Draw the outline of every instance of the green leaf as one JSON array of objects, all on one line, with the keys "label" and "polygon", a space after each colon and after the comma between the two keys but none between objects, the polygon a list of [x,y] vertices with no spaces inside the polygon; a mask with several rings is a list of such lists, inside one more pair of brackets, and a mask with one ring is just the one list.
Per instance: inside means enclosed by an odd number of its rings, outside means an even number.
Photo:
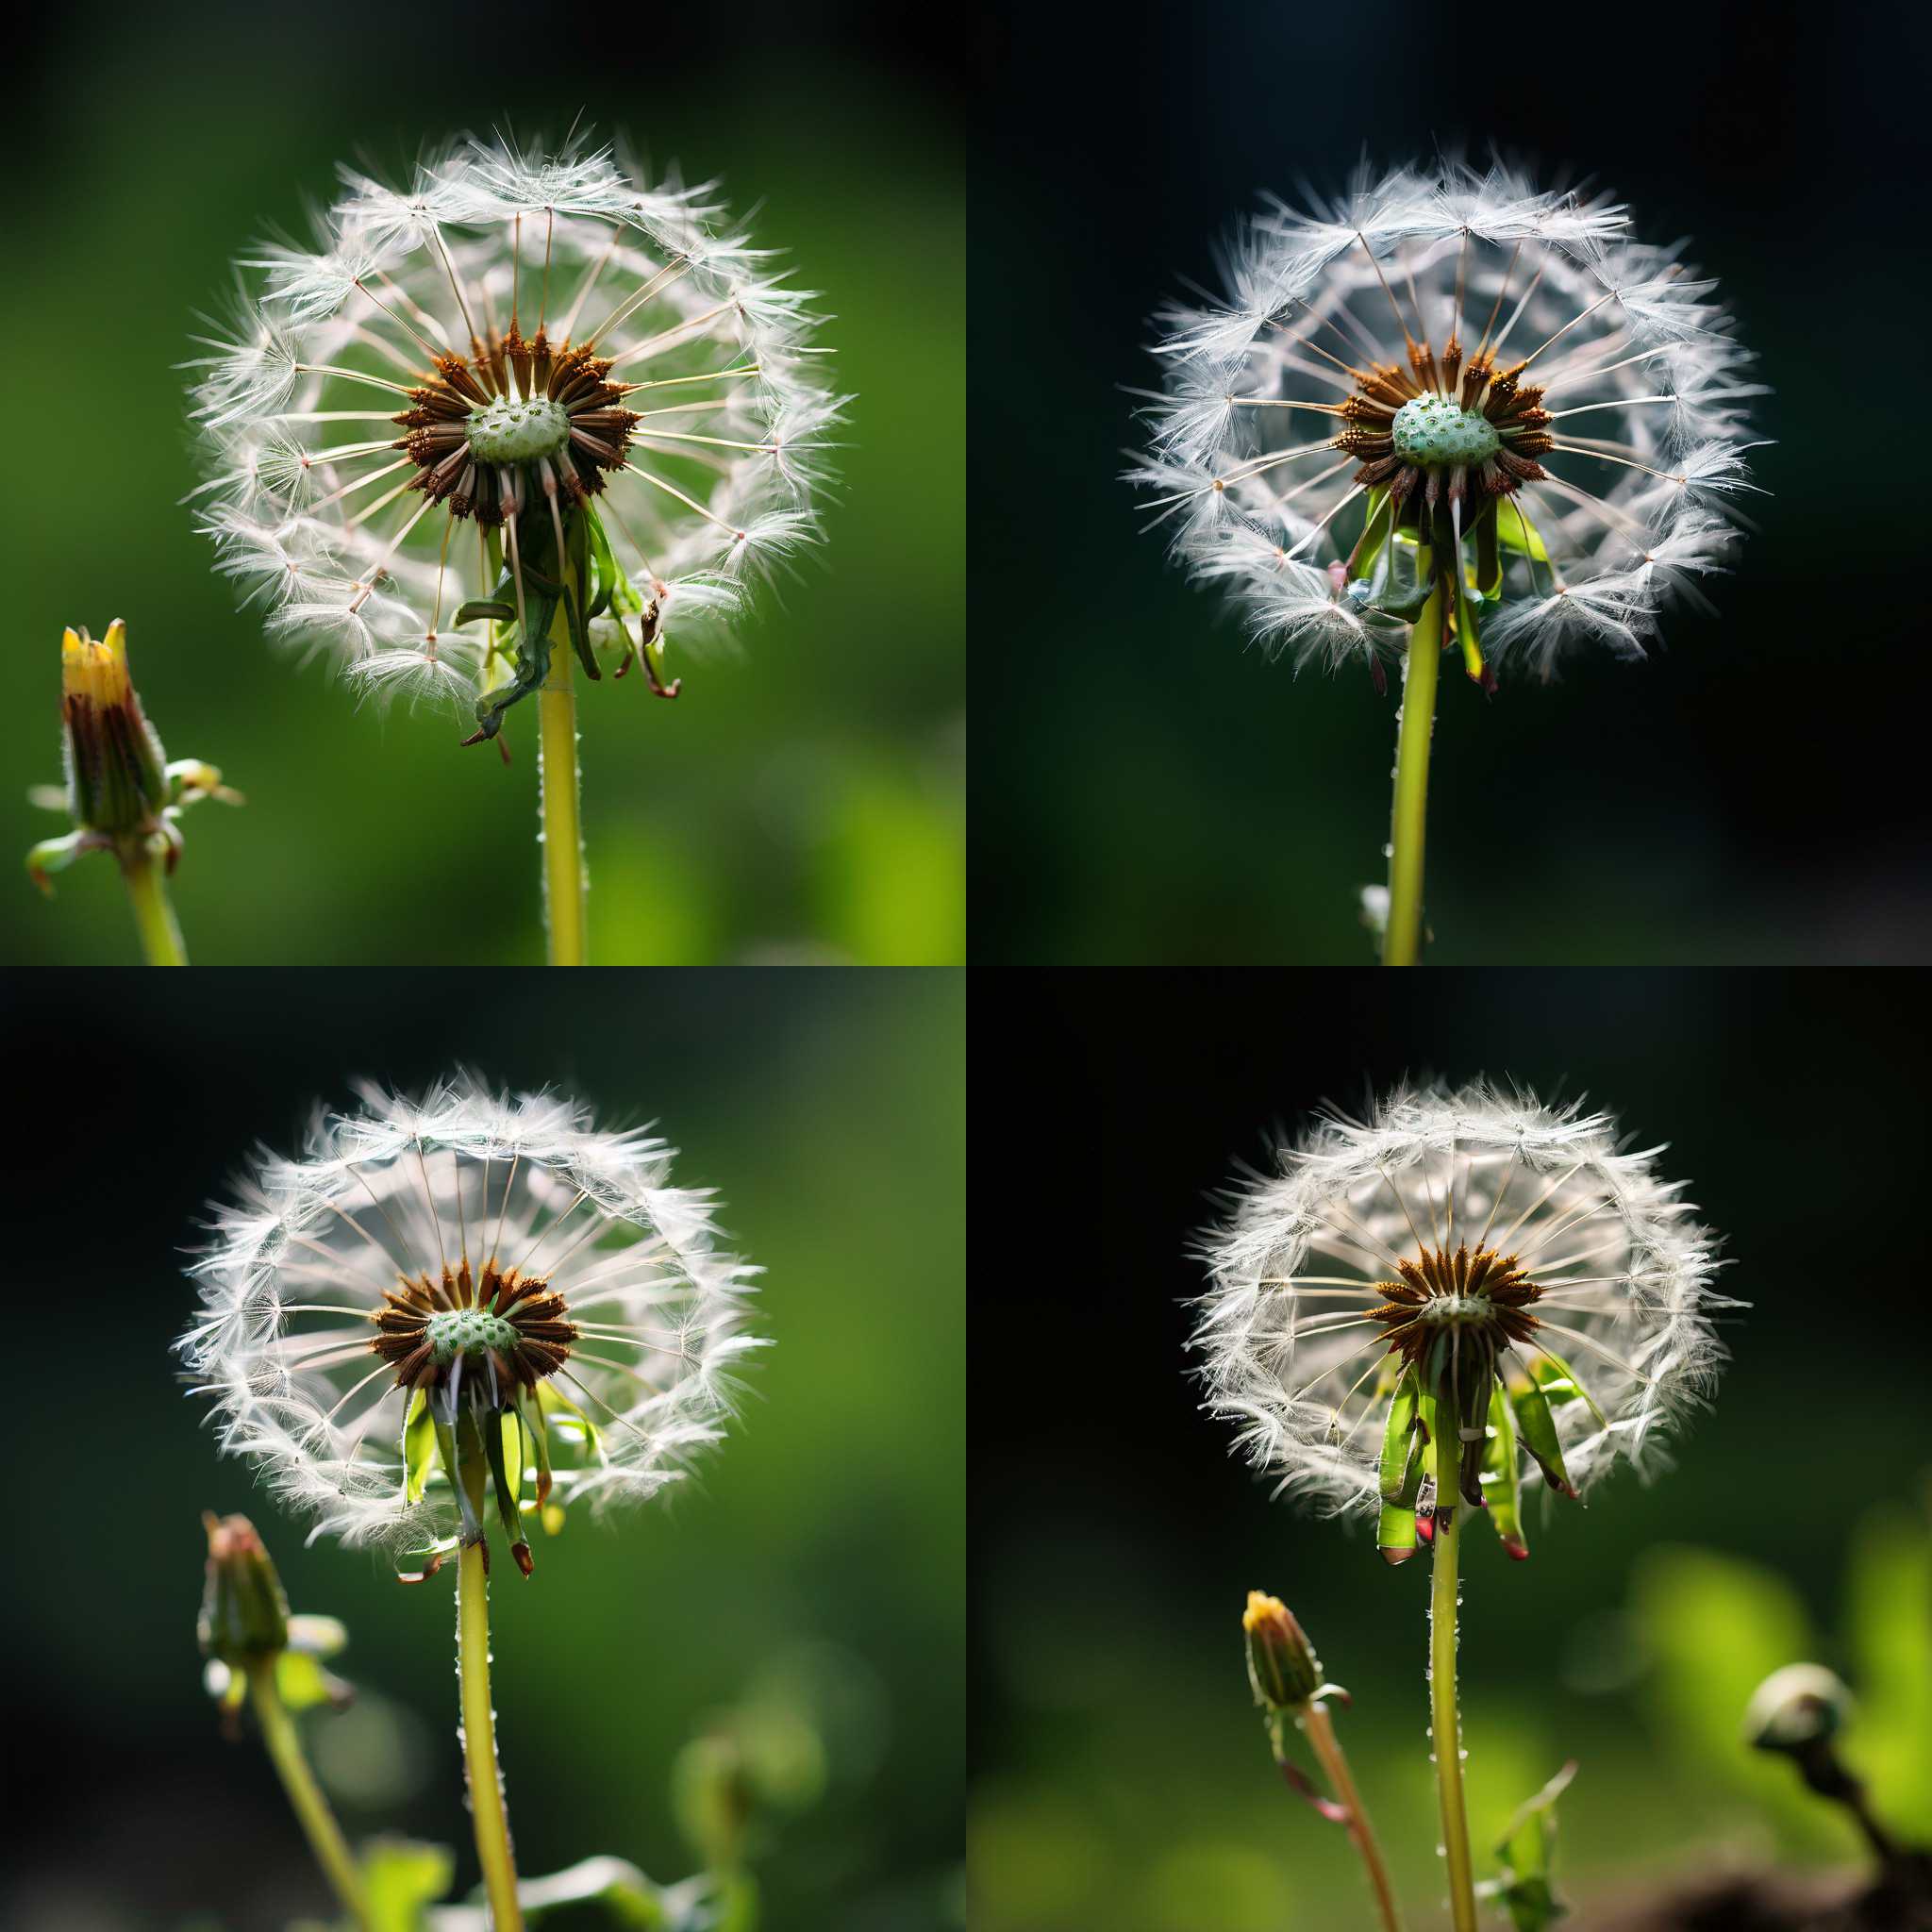
[{"label": "green leaf", "polygon": [[1556,1803],[1576,1774],[1577,1766],[1573,1759],[1516,1812],[1496,1849],[1503,1869],[1496,1890],[1517,1932],[1541,1932],[1569,1911],[1554,1895],[1550,1874],[1557,1829]]},{"label": "green leaf", "polygon": [[1511,495],[1501,500],[1495,512],[1498,541],[1505,548],[1528,557],[1539,562],[1548,563],[1548,555],[1539,532]]},{"label": "green leaf", "polygon": [[1480,1481],[1490,1519],[1507,1553],[1521,1561],[1528,1553],[1522,1524],[1520,1504],[1520,1462],[1516,1431],[1509,1401],[1501,1386],[1492,1385],[1489,1407],[1488,1428]]},{"label": "green leaf", "polygon": [[308,1652],[287,1649],[277,1655],[275,1667],[275,1690],[289,1710],[297,1712],[324,1706],[340,1707],[351,1700],[350,1687],[325,1670],[317,1658]]},{"label": "green leaf", "polygon": [[562,1872],[519,1884],[519,1895],[528,1925],[548,1927],[548,1932],[674,1932],[687,1926],[692,1932],[712,1922],[708,1911],[701,1918],[674,1907],[674,1899],[635,1866],[613,1857],[594,1857]]},{"label": "green leaf", "polygon": [[412,1505],[421,1501],[436,1463],[437,1448],[436,1431],[429,1413],[426,1391],[419,1387],[413,1393],[407,1411],[402,1446],[405,1474],[405,1501]]},{"label": "green leaf", "polygon": [[365,1898],[369,1911],[370,1932],[422,1932],[426,1924],[425,1908],[444,1897],[455,1874],[456,1858],[446,1847],[383,1837],[365,1845],[360,1861]]}]

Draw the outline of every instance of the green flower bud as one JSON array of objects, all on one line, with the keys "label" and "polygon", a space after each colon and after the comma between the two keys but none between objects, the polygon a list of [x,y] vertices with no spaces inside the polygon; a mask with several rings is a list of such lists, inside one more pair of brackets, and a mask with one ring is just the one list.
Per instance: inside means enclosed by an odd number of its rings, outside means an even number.
[{"label": "green flower bud", "polygon": [[222,1518],[204,1512],[203,1521],[208,1542],[205,1593],[198,1624],[199,1644],[206,1655],[239,1670],[262,1657],[276,1656],[287,1648],[290,1637],[288,1603],[276,1572],[250,1521],[239,1514]]},{"label": "green flower bud", "polygon": [[1243,1617],[1248,1672],[1257,1703],[1271,1712],[1298,1709],[1309,1703],[1323,1688],[1324,1679],[1320,1663],[1295,1618],[1279,1600],[1259,1591],[1250,1591]]}]

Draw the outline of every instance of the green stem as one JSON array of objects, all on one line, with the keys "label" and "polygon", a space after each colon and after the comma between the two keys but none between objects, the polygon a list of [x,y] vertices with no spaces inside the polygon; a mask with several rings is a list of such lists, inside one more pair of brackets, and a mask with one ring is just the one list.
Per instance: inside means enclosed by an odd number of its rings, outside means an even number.
[{"label": "green stem", "polygon": [[1347,1828],[1365,1867],[1385,1932],[1402,1932],[1401,1922],[1386,1864],[1325,1707],[1317,1703],[1306,1707],[1298,1721],[1331,1786],[1347,1813]]},{"label": "green stem", "polygon": [[186,966],[188,960],[181,933],[166,891],[160,860],[146,849],[145,842],[138,842],[121,852],[121,863],[141,940],[145,963],[152,966]]},{"label": "green stem", "polygon": [[[567,611],[560,600],[550,627],[551,651],[548,670],[539,694],[541,797],[546,918],[551,965],[581,966],[587,963],[585,880],[579,815],[579,781],[572,642]],[[578,593],[573,575],[568,594]]]},{"label": "green stem", "polygon": [[1457,1556],[1463,1508],[1458,1502],[1460,1442],[1452,1403],[1439,1401],[1436,1425],[1437,1486],[1432,1586],[1430,1654],[1431,1722],[1442,1837],[1447,1865],[1454,1932],[1478,1932],[1464,1792],[1457,1674],[1458,1594]]},{"label": "green stem", "polygon": [[482,1541],[463,1543],[458,1563],[458,1665],[465,1762],[476,1847],[484,1877],[493,1932],[522,1932],[523,1921],[517,1895],[516,1871],[497,1757],[491,1690],[487,1574]]},{"label": "green stem", "polygon": [[317,1860],[342,1906],[358,1926],[366,1928],[370,1923],[358,1869],[326,1800],[304,1757],[297,1729],[275,1687],[275,1661],[272,1657],[247,1666],[250,1694],[265,1745]]},{"label": "green stem", "polygon": [[1382,958],[1385,965],[1417,964],[1420,943],[1428,771],[1441,645],[1444,585],[1439,577],[1411,631],[1405,675],[1392,814],[1389,907]]}]

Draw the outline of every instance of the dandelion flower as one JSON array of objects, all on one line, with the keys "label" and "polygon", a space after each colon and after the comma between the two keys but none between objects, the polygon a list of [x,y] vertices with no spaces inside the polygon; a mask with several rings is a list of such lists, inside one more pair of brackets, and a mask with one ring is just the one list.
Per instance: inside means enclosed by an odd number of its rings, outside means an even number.
[{"label": "dandelion flower", "polygon": [[1713,284],[1669,248],[1635,240],[1626,209],[1606,197],[1539,190],[1512,168],[1448,162],[1358,177],[1337,202],[1305,215],[1278,202],[1242,225],[1230,251],[1224,301],[1173,308],[1161,319],[1165,393],[1149,411],[1153,450],[1134,473],[1195,576],[1229,587],[1258,639],[1331,668],[1398,653],[1433,580],[1442,582],[1472,677],[1488,678],[1484,650],[1550,672],[1569,645],[1589,640],[1640,657],[1667,605],[1722,564],[1731,546],[1730,503],[1746,485],[1744,404],[1759,392]]},{"label": "dandelion flower", "polygon": [[1279,1172],[1249,1184],[1202,1249],[1212,1277],[1195,1332],[1210,1411],[1237,1424],[1241,1450],[1286,1491],[1326,1513],[1382,1511],[1381,1547],[1395,1561],[1414,1549],[1414,1520],[1438,1505],[1426,1484],[1436,1427],[1457,1438],[1459,1501],[1489,1511],[1511,1555],[1527,1553],[1515,1503],[1519,1481],[1540,1481],[1571,1498],[1621,1460],[1654,1468],[1668,1429],[1707,1391],[1724,1357],[1711,1316],[1733,1303],[1714,1291],[1717,1242],[1657,1164],[1661,1149],[1625,1150],[1610,1116],[1483,1085],[1402,1089],[1381,1100],[1362,1122],[1331,1113],[1279,1157]]},{"label": "dandelion flower", "polygon": [[192,401],[211,472],[200,501],[223,570],[268,606],[271,635],[335,658],[357,688],[379,695],[444,696],[475,711],[477,740],[496,736],[508,708],[543,685],[553,648],[575,652],[593,679],[601,646],[659,691],[667,629],[736,618],[756,577],[819,535],[814,502],[839,403],[820,379],[811,293],[795,288],[702,189],[645,184],[608,151],[575,142],[551,155],[469,139],[431,154],[399,190],[352,172],[309,245],[267,244],[243,260],[235,316],[197,368]]},{"label": "dandelion flower", "polygon": [[759,1344],[741,1324],[753,1271],[720,1245],[709,1194],[671,1185],[671,1149],[646,1131],[600,1131],[582,1106],[556,1094],[499,1094],[461,1073],[415,1100],[365,1085],[359,1112],[319,1117],[298,1158],[262,1154],[214,1220],[211,1240],[192,1269],[202,1294],[198,1318],[178,1343],[201,1392],[211,1396],[224,1449],[254,1459],[279,1498],[342,1542],[422,1553],[432,1570],[456,1544],[483,1544],[486,1489],[521,1569],[531,1567],[520,1512],[532,1502],[551,1528],[567,1501],[604,1507],[654,1494],[723,1434],[742,1359]]}]

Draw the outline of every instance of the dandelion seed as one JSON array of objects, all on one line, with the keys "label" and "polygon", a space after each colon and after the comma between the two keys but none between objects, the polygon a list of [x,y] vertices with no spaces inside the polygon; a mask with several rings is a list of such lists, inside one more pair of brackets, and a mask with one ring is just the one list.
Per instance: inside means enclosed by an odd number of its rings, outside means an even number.
[{"label": "dandelion seed", "polygon": [[457,1545],[483,1543],[486,1491],[520,1568],[531,1568],[521,1511],[532,1506],[553,1529],[569,1501],[601,1507],[655,1494],[723,1436],[744,1357],[762,1344],[741,1325],[754,1271],[719,1246],[710,1196],[670,1184],[671,1150],[648,1133],[599,1131],[580,1105],[556,1095],[500,1095],[461,1073],[416,1100],[365,1086],[359,1113],[319,1118],[299,1158],[262,1155],[213,1224],[213,1239],[192,1270],[201,1286],[201,1313],[177,1345],[200,1391],[212,1397],[223,1449],[255,1459],[271,1489],[324,1535],[416,1556],[431,1570]]}]

